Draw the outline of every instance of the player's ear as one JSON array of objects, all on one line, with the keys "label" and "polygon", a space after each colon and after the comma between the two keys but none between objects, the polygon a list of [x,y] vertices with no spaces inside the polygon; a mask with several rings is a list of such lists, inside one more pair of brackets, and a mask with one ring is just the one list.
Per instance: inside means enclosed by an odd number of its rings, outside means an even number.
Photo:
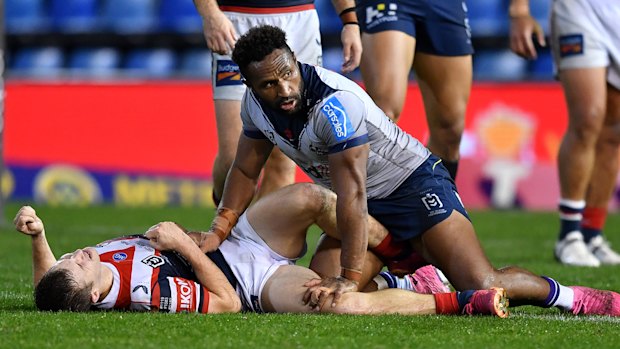
[{"label": "player's ear", "polygon": [[100,296],[100,292],[93,286],[93,289],[92,289],[90,294],[91,298],[91,303],[93,303],[93,304],[98,302]]}]

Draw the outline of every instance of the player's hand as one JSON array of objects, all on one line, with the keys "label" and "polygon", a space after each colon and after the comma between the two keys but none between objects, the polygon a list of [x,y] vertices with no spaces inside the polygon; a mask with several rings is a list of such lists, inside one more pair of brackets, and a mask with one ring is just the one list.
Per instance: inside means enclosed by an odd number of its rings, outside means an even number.
[{"label": "player's hand", "polygon": [[357,283],[339,276],[340,277],[330,277],[322,279],[313,279],[305,283],[304,286],[308,288],[303,297],[303,302],[315,310],[321,310],[330,297],[333,296],[331,303],[331,307],[335,307],[344,293],[357,291],[358,287]]},{"label": "player's hand", "polygon": [[204,253],[211,252],[217,249],[220,245],[222,241],[220,239],[215,233],[211,232],[187,232],[188,235],[201,250]]},{"label": "player's hand", "polygon": [[175,222],[162,222],[155,225],[148,230],[145,235],[150,241],[152,247],[162,251],[173,250],[179,252],[188,244],[192,243],[190,238]]},{"label": "player's hand", "polygon": [[537,59],[537,54],[532,37],[535,36],[537,43],[541,46],[546,46],[545,36],[541,26],[533,17],[529,15],[523,16],[511,17],[510,44],[511,50],[518,55],[527,59]]},{"label": "player's hand", "polygon": [[351,72],[359,66],[361,59],[362,51],[362,47],[360,29],[358,25],[348,24],[349,25],[344,25],[341,34],[341,38],[343,49],[343,57],[342,72],[347,73]]},{"label": "player's hand", "polygon": [[15,226],[16,230],[26,235],[35,236],[44,233],[44,226],[42,220],[36,215],[36,211],[30,206],[22,206],[18,212],[13,222]]},{"label": "player's hand", "polygon": [[237,33],[232,23],[222,11],[211,12],[208,17],[203,18],[203,30],[208,48],[214,52],[223,55],[229,55],[231,54],[238,37]]}]

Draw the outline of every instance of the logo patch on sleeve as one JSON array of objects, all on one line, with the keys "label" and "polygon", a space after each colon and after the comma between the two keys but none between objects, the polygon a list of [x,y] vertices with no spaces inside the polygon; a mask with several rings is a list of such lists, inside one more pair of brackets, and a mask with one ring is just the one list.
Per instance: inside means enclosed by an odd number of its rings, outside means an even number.
[{"label": "logo patch on sleeve", "polygon": [[560,56],[564,57],[583,54],[584,52],[584,41],[583,34],[572,34],[568,35],[560,36],[559,40]]},{"label": "logo patch on sleeve", "polygon": [[326,116],[332,128],[334,134],[339,141],[347,139],[350,135],[354,133],[352,125],[344,107],[336,97],[330,97],[321,108],[322,113]]},{"label": "logo patch on sleeve", "polygon": [[238,65],[231,60],[218,60],[216,63],[216,77],[215,82],[216,86],[227,86],[242,85],[241,74]]}]

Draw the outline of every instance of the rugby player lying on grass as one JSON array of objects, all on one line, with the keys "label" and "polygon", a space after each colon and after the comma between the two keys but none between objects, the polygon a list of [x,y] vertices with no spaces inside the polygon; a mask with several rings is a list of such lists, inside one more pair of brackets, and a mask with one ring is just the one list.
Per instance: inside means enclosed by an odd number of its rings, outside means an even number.
[{"label": "rugby player lying on grass", "polygon": [[[162,222],[152,227],[142,236],[123,237],[104,242],[94,247],[79,249],[56,260],[47,242],[43,224],[33,208],[26,206],[20,209],[14,221],[17,230],[32,237],[32,242],[35,294],[35,303],[40,310],[60,310],[83,311],[94,309],[120,309],[142,311],[219,313],[241,311],[299,313],[317,311],[353,314],[489,314],[507,317],[507,300],[502,289],[424,294],[397,289],[387,289],[367,293],[353,292],[343,294],[336,306],[324,306],[321,310],[317,305],[318,299],[303,299],[307,289],[305,284],[319,276],[311,270],[293,263],[306,252],[306,230],[315,223],[328,234],[337,238],[335,207],[336,199],[332,192],[316,185],[305,183],[286,187],[259,200],[241,216],[230,237],[221,244],[220,248],[206,256],[198,246],[199,240],[207,234],[187,233],[174,222]],[[448,289],[441,283],[433,267],[418,276],[415,280],[418,291],[435,292]],[[371,247],[386,236],[387,231],[373,219],[369,218]]]}]

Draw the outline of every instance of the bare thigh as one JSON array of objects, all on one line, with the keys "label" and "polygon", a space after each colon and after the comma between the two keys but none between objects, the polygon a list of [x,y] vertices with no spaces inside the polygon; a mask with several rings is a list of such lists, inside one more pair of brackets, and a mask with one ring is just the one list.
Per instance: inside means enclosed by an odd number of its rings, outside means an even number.
[{"label": "bare thigh", "polygon": [[303,296],[307,289],[303,284],[314,278],[319,278],[318,274],[307,268],[294,265],[280,266],[277,271],[272,275],[263,288],[261,295],[261,303],[262,307],[266,312],[289,313],[306,313],[313,312],[311,308],[303,303]]}]

